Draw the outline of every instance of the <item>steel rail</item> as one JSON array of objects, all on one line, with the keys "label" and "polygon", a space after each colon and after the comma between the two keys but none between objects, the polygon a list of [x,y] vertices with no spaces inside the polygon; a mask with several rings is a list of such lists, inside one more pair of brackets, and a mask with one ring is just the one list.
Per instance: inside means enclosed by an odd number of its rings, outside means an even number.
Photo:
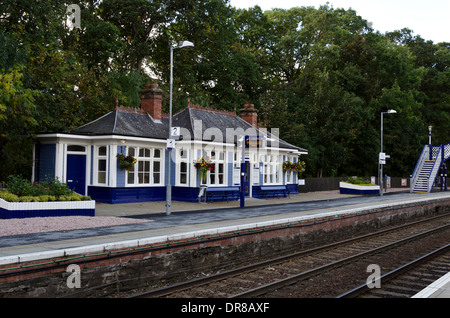
[{"label": "steel rail", "polygon": [[140,298],[161,297],[169,295],[173,293],[207,284],[216,281],[228,278],[257,270],[264,267],[281,263],[289,260],[295,258],[313,254],[324,250],[333,248],[350,243],[378,236],[416,225],[429,222],[448,216],[450,214],[446,213],[432,218],[417,221],[405,224],[373,233],[367,234],[352,238],[329,244],[302,251],[260,262],[240,267],[204,277],[198,278],[164,287],[132,295],[126,298]]},{"label": "steel rail", "polygon": [[433,229],[401,240],[378,247],[343,259],[318,267],[314,269],[297,274],[284,279],[261,286],[229,297],[230,298],[255,297],[260,296],[274,290],[284,287],[320,274],[328,270],[339,267],[354,261],[383,251],[421,238],[450,228],[450,224],[448,224],[437,228]]},{"label": "steel rail", "polygon": [[[450,250],[450,244],[448,244],[435,250],[408,263],[393,270],[381,276],[374,281],[374,283],[381,280],[384,282],[394,279],[400,275],[408,272],[427,261],[431,260],[440,255]],[[337,298],[354,298],[370,290],[369,286],[366,284],[364,284],[359,286],[336,297]]]}]

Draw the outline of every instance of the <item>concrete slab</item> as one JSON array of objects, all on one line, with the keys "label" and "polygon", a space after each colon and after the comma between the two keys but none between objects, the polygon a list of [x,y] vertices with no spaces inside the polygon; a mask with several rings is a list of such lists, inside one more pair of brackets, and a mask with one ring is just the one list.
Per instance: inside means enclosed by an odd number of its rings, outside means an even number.
[{"label": "concrete slab", "polygon": [[450,298],[450,272],[445,275],[431,284],[421,291],[410,298]]}]

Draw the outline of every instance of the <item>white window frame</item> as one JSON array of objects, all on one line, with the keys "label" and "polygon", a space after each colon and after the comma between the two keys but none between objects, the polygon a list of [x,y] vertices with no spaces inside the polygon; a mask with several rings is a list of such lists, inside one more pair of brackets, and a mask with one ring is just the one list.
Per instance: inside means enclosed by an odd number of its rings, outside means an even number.
[{"label": "white window frame", "polygon": [[282,184],[282,170],[281,172],[282,167],[281,156],[273,154],[266,154],[260,157],[263,164],[263,185],[278,185]]},{"label": "white window frame", "polygon": [[[176,184],[180,186],[189,186],[190,167],[189,162],[190,153],[188,149],[181,148],[176,150],[177,158],[176,162],[177,162]],[[186,168],[186,171],[184,172],[181,171],[182,164],[185,164]],[[182,178],[181,176],[183,172],[185,175],[185,183],[181,182]]]},{"label": "white window frame", "polygon": [[[215,164],[214,171],[208,171],[206,181],[206,183],[201,182],[201,185],[212,186],[228,186],[228,177],[226,151],[223,149],[214,149],[210,150],[202,150],[202,158],[208,158],[211,162],[214,166]],[[222,165],[223,169],[221,174],[220,172],[219,165]],[[222,175],[222,183],[217,182],[220,180],[220,175]],[[214,182],[210,182],[213,175]]]},{"label": "white window frame", "polygon": [[[292,173],[292,172],[289,168],[286,172],[285,170],[285,176],[286,174],[285,180],[285,184],[291,183]],[[291,156],[287,156],[286,159],[286,161],[293,161],[293,158]]]},{"label": "white window frame", "polygon": [[[146,186],[163,185],[163,148],[153,147],[127,146],[127,154],[130,155],[130,149],[133,149],[131,155],[137,159],[133,170],[127,171],[126,178],[126,186],[131,186],[135,187],[140,186]],[[141,171],[139,169],[142,162],[145,169],[145,163],[148,163],[148,168]],[[159,171],[155,173],[155,163],[159,161]],[[145,180],[145,175],[141,176],[142,173],[148,173],[148,182],[144,182]],[[155,182],[155,174],[159,174],[159,182]],[[156,151],[159,151],[159,157],[155,157]],[[133,182],[129,182],[130,180],[130,174],[133,174],[132,179]],[[150,151],[149,152],[149,157],[146,156],[146,150]]]},{"label": "white window frame", "polygon": [[[108,185],[108,172],[109,162],[108,158],[109,146],[107,145],[97,145],[99,146],[95,146],[94,167],[94,181],[96,185],[99,185],[104,186]],[[105,161],[105,171],[101,171],[99,168],[100,163],[101,159]],[[100,178],[99,175],[100,173],[104,173],[104,182],[100,182]],[[105,148],[105,153],[104,155],[100,155],[100,150],[101,148]]]}]

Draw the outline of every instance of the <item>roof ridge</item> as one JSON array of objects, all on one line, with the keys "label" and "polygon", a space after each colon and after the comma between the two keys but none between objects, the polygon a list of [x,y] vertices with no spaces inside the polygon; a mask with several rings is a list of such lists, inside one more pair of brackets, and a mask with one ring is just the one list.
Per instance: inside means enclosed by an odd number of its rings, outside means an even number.
[{"label": "roof ridge", "polygon": [[237,110],[231,111],[217,109],[210,107],[206,107],[198,105],[192,104],[189,101],[188,103],[188,109],[194,109],[199,110],[212,112],[216,113],[221,114],[232,116],[236,116],[237,118],[236,111]]},{"label": "roof ridge", "polygon": [[75,129],[79,129],[84,127],[88,125],[98,121],[112,113],[114,112],[112,111],[111,111],[107,113],[98,118],[87,123],[75,128]]},{"label": "roof ridge", "polygon": [[141,115],[144,115],[148,113],[140,108],[126,107],[125,107],[121,105],[121,106],[117,108],[118,111],[124,113],[133,113]]}]

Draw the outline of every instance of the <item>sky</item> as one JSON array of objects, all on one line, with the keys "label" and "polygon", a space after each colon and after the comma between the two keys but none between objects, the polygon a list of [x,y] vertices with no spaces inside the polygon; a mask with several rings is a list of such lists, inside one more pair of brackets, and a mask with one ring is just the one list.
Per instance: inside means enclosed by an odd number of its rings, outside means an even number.
[{"label": "sky", "polygon": [[412,30],[414,35],[420,35],[423,39],[433,41],[434,43],[443,42],[450,42],[450,0],[230,0],[230,4],[234,7],[239,8],[248,8],[256,5],[260,6],[263,10],[269,10],[275,8],[289,9],[293,7],[312,6],[317,8],[329,1],[329,5],[336,9],[338,8],[351,9],[355,10],[360,17],[372,23],[372,28],[383,33],[390,31],[399,30],[406,27]]}]

